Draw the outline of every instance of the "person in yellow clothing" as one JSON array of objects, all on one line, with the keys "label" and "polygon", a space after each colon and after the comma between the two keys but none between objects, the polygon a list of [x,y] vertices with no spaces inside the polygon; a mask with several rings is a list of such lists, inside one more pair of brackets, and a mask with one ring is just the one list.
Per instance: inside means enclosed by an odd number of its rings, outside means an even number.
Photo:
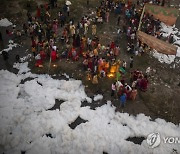
[{"label": "person in yellow clothing", "polygon": [[75,25],[70,25],[70,29],[71,35],[72,37],[75,33],[75,29],[76,31]]},{"label": "person in yellow clothing", "polygon": [[99,8],[98,8],[96,13],[97,17],[100,17],[101,13],[101,9]]},{"label": "person in yellow clothing", "polygon": [[84,49],[86,47],[87,41],[86,37],[84,35],[82,38],[82,42]]},{"label": "person in yellow clothing", "polygon": [[97,28],[96,24],[93,24],[92,27],[92,35],[96,35]]},{"label": "person in yellow clothing", "polygon": [[92,84],[98,84],[98,76],[96,75],[94,75],[92,80]]},{"label": "person in yellow clothing", "polygon": [[95,49],[94,50],[94,54],[93,52],[94,56],[98,57],[96,56],[98,56],[98,52],[97,48]]}]

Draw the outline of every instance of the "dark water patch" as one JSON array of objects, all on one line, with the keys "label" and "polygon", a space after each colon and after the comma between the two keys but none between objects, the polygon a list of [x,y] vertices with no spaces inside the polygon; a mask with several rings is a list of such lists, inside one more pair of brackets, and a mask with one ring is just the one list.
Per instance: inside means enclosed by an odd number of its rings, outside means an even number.
[{"label": "dark water patch", "polygon": [[28,78],[21,80],[20,84],[24,84],[25,82],[33,80],[35,78],[29,77]]},{"label": "dark water patch", "polygon": [[15,74],[18,74],[19,70],[15,68],[13,68],[13,64],[15,63],[12,63],[10,59],[8,61],[4,61],[1,57],[0,55],[0,70],[9,70],[7,71],[11,72]]},{"label": "dark water patch", "polygon": [[47,110],[54,110],[59,109],[60,111],[60,105],[65,102],[62,100],[55,99],[55,105],[51,108]]},{"label": "dark water patch", "polygon": [[45,135],[47,136],[45,137],[54,138],[51,133]]},{"label": "dark water patch", "polygon": [[21,154],[25,154],[27,152],[25,151],[21,151]]},{"label": "dark water patch", "polygon": [[[86,106],[89,106],[91,110],[96,110],[96,108],[101,107],[102,105],[104,105],[104,103],[102,103],[102,101],[100,102],[97,101],[96,103],[95,101],[92,101],[92,103],[88,103],[87,101],[83,101],[83,102],[81,102],[81,107],[86,107]],[[105,104],[106,104],[106,103]]]},{"label": "dark water patch", "polygon": [[41,86],[43,86],[42,83],[41,83],[37,81],[37,83]]},{"label": "dark water patch", "polygon": [[178,154],[178,151],[177,150],[173,148],[172,154],[173,153],[174,154]]},{"label": "dark water patch", "polygon": [[88,101],[85,101],[81,102],[81,107],[91,106],[90,105],[90,103],[86,102]]},{"label": "dark water patch", "polygon": [[143,137],[130,137],[125,140],[135,143],[133,144],[137,144],[141,145],[141,143],[144,142],[142,141],[146,139]]},{"label": "dark water patch", "polygon": [[76,120],[70,124],[69,123],[69,127],[72,129],[76,129],[75,128],[82,123],[86,123],[88,121],[86,120],[85,120],[78,116]]},{"label": "dark water patch", "polygon": [[108,153],[103,151],[103,154],[108,154]]}]

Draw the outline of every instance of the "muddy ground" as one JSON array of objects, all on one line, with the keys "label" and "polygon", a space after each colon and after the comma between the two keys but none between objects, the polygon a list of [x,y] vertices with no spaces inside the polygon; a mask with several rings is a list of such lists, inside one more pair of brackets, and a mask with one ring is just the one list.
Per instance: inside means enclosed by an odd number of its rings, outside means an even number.
[{"label": "muddy ground", "polygon": [[[58,60],[52,64],[48,73],[49,60],[44,63],[44,68],[37,68],[34,66],[35,62],[34,58],[29,59],[29,66],[32,70],[33,74],[34,73],[42,74],[49,73],[53,78],[60,79],[64,78],[62,74],[65,73],[71,77],[75,79],[81,79],[85,87],[85,90],[88,96],[93,98],[94,94],[103,94],[104,98],[99,102],[93,102],[91,105],[86,102],[82,102],[82,106],[89,106],[93,109],[102,105],[108,100],[111,100],[113,105],[116,107],[116,112],[126,112],[133,115],[136,115],[140,113],[144,113],[145,115],[149,116],[153,119],[162,118],[168,121],[178,124],[180,123],[180,86],[177,85],[180,83],[180,65],[176,63],[176,68],[171,68],[173,65],[162,64],[155,59],[156,58],[150,56],[149,53],[146,53],[142,56],[138,56],[134,57],[134,69],[138,68],[143,71],[149,66],[155,70],[149,79],[150,82],[149,87],[147,92],[142,92],[138,91],[138,96],[135,102],[128,101],[124,109],[120,108],[120,102],[115,98],[110,98],[111,89],[111,85],[115,78],[101,78],[98,85],[93,85],[90,81],[86,80],[86,74],[83,70],[82,63],[82,57],[78,62],[68,61],[64,59]],[[3,0],[0,10],[0,17],[6,17],[16,24],[20,29],[23,22],[26,22],[26,15],[27,9],[25,0],[15,0],[17,1],[9,0],[10,1]],[[13,69],[12,66],[15,61],[15,55],[18,54],[22,57],[28,54],[31,54],[31,43],[29,37],[23,36],[20,41],[14,38],[15,42],[22,42],[20,46],[10,51],[10,58],[8,63],[3,61],[2,56],[0,56],[0,69],[6,69],[17,74],[17,70]],[[110,18],[110,23],[99,24],[97,29],[98,33],[97,34],[100,38],[100,43],[106,45],[112,41],[112,40],[116,41],[116,32],[118,27],[116,24],[117,20],[117,16],[113,13],[111,13]],[[76,3],[72,0],[71,13],[71,17],[77,22],[83,15],[88,14],[96,9],[100,2],[96,0],[91,0],[88,8],[85,0],[76,0]],[[124,33],[118,43],[121,50],[119,58],[121,60],[125,60],[129,65],[129,61],[130,55],[126,51],[126,47],[127,41]],[[4,42],[3,44],[6,48],[9,38],[5,34],[5,28],[0,27],[0,30],[3,34]],[[58,1],[58,8],[51,10],[52,14],[57,17],[57,12],[61,9],[63,1]],[[61,54],[63,47],[57,40],[57,44],[60,50],[59,51]],[[171,1],[171,5],[178,5],[179,0]],[[35,1],[33,4],[33,9],[30,11],[34,12],[37,5]],[[126,75],[127,82],[129,82],[129,72]],[[43,3],[43,0],[37,2],[39,4]],[[52,67],[55,63],[58,67]],[[122,23],[124,19],[122,14]],[[63,29],[59,29],[60,32]]]}]

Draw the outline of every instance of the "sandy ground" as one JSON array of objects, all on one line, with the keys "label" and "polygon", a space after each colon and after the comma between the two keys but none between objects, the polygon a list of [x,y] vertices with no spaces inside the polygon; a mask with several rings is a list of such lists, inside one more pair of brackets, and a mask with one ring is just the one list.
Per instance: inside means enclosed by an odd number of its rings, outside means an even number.
[{"label": "sandy ground", "polygon": [[[120,108],[120,104],[118,100],[110,97],[111,89],[111,85],[114,79],[106,78],[100,79],[98,85],[94,86],[90,81],[86,80],[86,74],[83,70],[82,63],[82,58],[78,62],[66,61],[65,59],[59,60],[52,64],[57,64],[58,68],[51,67],[49,74],[54,78],[59,79],[65,78],[61,75],[64,73],[75,79],[81,79],[86,88],[85,89],[89,97],[93,97],[96,93],[101,94],[105,97],[99,102],[93,102],[91,105],[86,102],[82,102],[82,106],[91,106],[92,109],[103,105],[108,100],[112,100],[112,105],[116,106],[117,112],[126,112],[130,114],[136,115],[140,113],[143,113],[148,116],[151,116],[152,119],[158,118],[162,118],[168,121],[173,122],[177,124],[180,123],[180,119],[179,115],[180,111],[180,87],[177,85],[180,81],[180,69],[173,69],[169,67],[172,65],[163,64],[159,63],[156,59],[152,57],[147,53],[140,57],[138,56],[134,58],[134,68],[138,68],[143,71],[149,66],[157,71],[149,78],[150,84],[147,92],[139,92],[138,95],[137,100],[133,102],[132,101],[128,101],[124,109]],[[10,58],[8,63],[3,61],[2,56],[0,58],[0,69],[6,69],[17,74],[17,70],[13,69],[12,66],[15,61],[15,55],[18,54],[22,57],[30,53],[31,55],[30,47],[31,43],[28,37],[23,36],[20,42],[22,42],[20,47],[14,48],[10,53]],[[0,17],[7,17],[11,19],[14,23],[19,24],[23,21],[25,21],[26,15],[25,17],[26,12],[25,8],[21,0],[15,2],[10,0],[8,5],[4,5],[7,10],[2,13]],[[105,23],[102,25],[98,25],[98,36],[100,36],[100,43],[106,45],[116,39],[116,35],[112,32],[116,32],[118,27],[115,24],[117,20],[117,16],[111,14],[109,24]],[[77,0],[77,2],[71,6],[71,15],[76,21],[80,19],[82,15],[90,13],[91,11],[95,11],[95,7],[99,5],[96,0],[92,0],[88,9],[86,6],[86,1]],[[126,49],[126,43],[127,45],[126,37],[123,35],[119,43],[118,43],[121,49],[121,52],[119,58],[128,62],[131,55],[127,54]],[[35,62],[33,58],[29,62],[29,66],[32,70],[33,73],[37,73],[41,74],[48,73],[49,60],[44,63],[44,68],[36,68],[34,65]],[[0,27],[0,31],[3,33],[4,43],[3,42],[5,48],[9,39],[5,34],[5,28]],[[57,4],[59,8],[51,11],[53,15],[58,11],[61,6],[61,1]],[[178,5],[178,0],[176,1],[172,1],[172,5]],[[61,43],[58,43],[59,48],[62,49]],[[10,9],[9,13],[4,13]],[[18,13],[17,8],[21,10]],[[129,74],[127,73],[126,77],[128,78]],[[15,42],[20,40],[15,39]],[[19,14],[23,14],[20,17]],[[122,23],[123,21],[123,15],[122,17]]]}]

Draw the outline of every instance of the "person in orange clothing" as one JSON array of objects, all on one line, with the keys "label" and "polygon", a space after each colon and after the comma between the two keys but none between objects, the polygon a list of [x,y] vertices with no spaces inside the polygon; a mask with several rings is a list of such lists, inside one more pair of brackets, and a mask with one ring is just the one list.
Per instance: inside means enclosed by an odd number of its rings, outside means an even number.
[{"label": "person in orange clothing", "polygon": [[106,74],[108,73],[110,65],[108,61],[106,61],[105,64],[104,70]]},{"label": "person in orange clothing", "polygon": [[83,47],[86,47],[87,40],[85,36],[83,36],[81,42],[82,40]]},{"label": "person in orange clothing", "polygon": [[132,88],[134,89],[132,90],[130,95],[130,99],[134,101],[136,99],[137,93],[137,89],[136,88]]},{"label": "person in orange clothing", "polygon": [[93,77],[92,82],[92,84],[98,84],[98,77],[96,73]]},{"label": "person in orange clothing", "polygon": [[100,73],[102,71],[103,67],[103,59],[101,57],[98,62],[98,72]]},{"label": "person in orange clothing", "polygon": [[94,56],[97,57],[98,55],[98,51],[96,47],[93,52]]}]

